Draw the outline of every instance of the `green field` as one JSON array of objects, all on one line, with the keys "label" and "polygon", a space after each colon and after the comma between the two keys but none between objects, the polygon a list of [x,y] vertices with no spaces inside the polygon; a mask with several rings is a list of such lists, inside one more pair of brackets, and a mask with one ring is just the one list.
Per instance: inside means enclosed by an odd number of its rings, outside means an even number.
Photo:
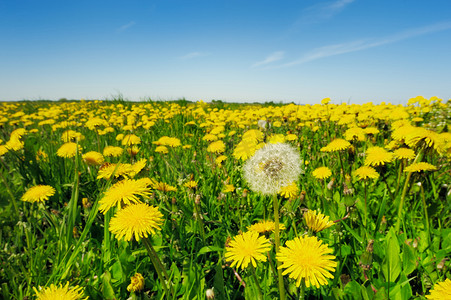
[{"label": "green field", "polygon": [[0,299],[177,299],[427,299],[444,299],[450,295],[451,209],[451,101],[416,97],[406,101],[406,105],[378,104],[335,104],[327,98],[315,105],[275,104],[231,104],[216,100],[210,103],[185,101],[149,102],[110,101],[0,102]]}]

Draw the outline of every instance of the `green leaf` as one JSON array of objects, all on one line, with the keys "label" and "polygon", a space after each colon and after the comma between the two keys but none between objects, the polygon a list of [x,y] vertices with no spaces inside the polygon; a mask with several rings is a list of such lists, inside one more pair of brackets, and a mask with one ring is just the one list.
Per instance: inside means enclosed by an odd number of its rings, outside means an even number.
[{"label": "green leaf", "polygon": [[402,258],[403,266],[403,271],[407,276],[415,270],[417,266],[417,262],[415,256],[415,251],[413,247],[404,243],[403,246],[403,260]]},{"label": "green leaf", "polygon": [[373,299],[374,300],[388,300],[387,293],[385,287],[380,287],[382,288],[379,288]]},{"label": "green leaf", "polygon": [[352,281],[345,285],[344,291],[345,295],[350,296],[351,296],[352,299],[360,299],[362,298],[360,288],[360,286],[356,281]]},{"label": "green leaf", "polygon": [[214,285],[215,299],[219,300],[226,299],[226,296],[224,286],[224,280],[221,259],[220,259],[217,264],[216,263],[215,270]]},{"label": "green leaf", "polygon": [[116,299],[116,297],[114,293],[114,290],[111,284],[111,274],[107,271],[103,274],[102,279],[102,290],[103,298],[108,300],[112,299]]},{"label": "green leaf", "polygon": [[386,240],[386,251],[384,260],[382,265],[382,269],[385,279],[389,282],[395,282],[399,275],[401,271],[401,261],[399,253],[400,253],[400,249],[397,237],[393,228],[392,227],[387,235]]},{"label": "green leaf", "polygon": [[215,246],[206,246],[204,247],[203,247],[199,250],[197,255],[198,257],[203,254],[211,252],[222,252],[223,250],[223,248]]},{"label": "green leaf", "polygon": [[401,288],[401,299],[403,300],[407,300],[411,299],[413,295],[411,285],[408,283],[414,278],[408,279],[405,273],[403,272],[402,271],[400,278],[400,282],[403,282],[400,284]]}]

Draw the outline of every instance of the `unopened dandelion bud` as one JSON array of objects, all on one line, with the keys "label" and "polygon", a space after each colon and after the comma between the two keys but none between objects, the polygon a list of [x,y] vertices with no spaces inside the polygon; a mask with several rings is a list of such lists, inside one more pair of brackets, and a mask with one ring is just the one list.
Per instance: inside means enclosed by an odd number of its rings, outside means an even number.
[{"label": "unopened dandelion bud", "polygon": [[195,204],[198,204],[196,205],[200,204],[201,200],[200,202],[201,197],[198,193],[195,198]]}]

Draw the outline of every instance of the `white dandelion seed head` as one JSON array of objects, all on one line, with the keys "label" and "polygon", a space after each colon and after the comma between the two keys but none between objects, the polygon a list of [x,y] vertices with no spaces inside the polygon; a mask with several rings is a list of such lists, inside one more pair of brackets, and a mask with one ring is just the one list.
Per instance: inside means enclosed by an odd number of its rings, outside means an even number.
[{"label": "white dandelion seed head", "polygon": [[245,162],[243,169],[243,175],[251,190],[266,195],[273,195],[278,193],[282,187],[289,185],[294,181],[297,181],[300,175],[303,171],[301,168],[302,161],[298,151],[291,145],[284,143],[278,143],[276,144],[268,144],[262,148],[256,151],[254,155]]}]

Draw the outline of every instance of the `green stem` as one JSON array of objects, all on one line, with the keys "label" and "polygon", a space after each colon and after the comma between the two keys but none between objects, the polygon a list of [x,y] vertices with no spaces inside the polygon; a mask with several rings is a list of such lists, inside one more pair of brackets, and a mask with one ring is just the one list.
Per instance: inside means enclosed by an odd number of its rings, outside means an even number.
[{"label": "green stem", "polygon": [[367,181],[365,178],[364,183],[364,198],[365,202],[364,219],[364,224],[366,231],[368,230],[367,226],[368,218],[367,201]]},{"label": "green stem", "polygon": [[[8,185],[6,180],[3,175],[3,172],[0,171],[0,177],[1,177],[4,184],[9,195],[10,195],[12,204],[14,208],[16,215],[19,216],[19,211],[17,205],[16,200],[13,194]],[[2,160],[0,158],[0,161],[4,169],[7,170],[7,169]]]},{"label": "green stem", "polygon": [[199,198],[201,197],[196,197],[194,205],[196,215],[196,219],[198,223],[200,234],[201,232],[202,239],[204,244],[206,244],[206,238],[204,229],[204,225],[201,214],[200,200]]},{"label": "green stem", "polygon": [[254,267],[251,262],[250,267],[252,271],[252,276],[255,282],[257,289],[257,295],[259,300],[261,300],[263,299],[261,287],[260,287],[258,279],[256,275],[256,271]]},{"label": "green stem", "polygon": [[[168,298],[170,294],[169,295],[167,284],[168,282],[170,285],[169,278],[157,255],[150,242],[147,238],[143,238],[143,242],[156,271],[162,285],[166,296],[166,298]],[[171,287],[171,292],[172,296],[174,296],[173,292]]]},{"label": "green stem", "polygon": [[[409,186],[409,182],[412,174],[412,172],[408,172],[404,185],[402,192],[402,193],[398,208],[398,214],[397,221],[395,227],[395,232],[399,232],[401,222],[402,214],[402,210],[404,203],[405,197]],[[421,149],[413,162],[414,163],[421,160],[423,153],[423,149]]]},{"label": "green stem", "polygon": [[425,219],[426,225],[427,234],[428,242],[430,241],[430,231],[429,220],[428,216],[427,207],[424,190],[422,183],[420,186],[422,202],[423,206]]},{"label": "green stem", "polygon": [[[274,214],[275,230],[274,232],[275,236],[275,249],[276,257],[279,251],[280,242],[279,229],[279,205],[277,195],[276,193],[273,197]],[[285,300],[286,298],[285,293],[285,289],[283,279],[282,270],[279,268],[281,264],[278,260],[277,262],[278,282],[279,287],[280,299],[281,300]]]},{"label": "green stem", "polygon": [[299,300],[304,300],[305,298],[305,279],[303,278],[301,282],[300,289]]}]

